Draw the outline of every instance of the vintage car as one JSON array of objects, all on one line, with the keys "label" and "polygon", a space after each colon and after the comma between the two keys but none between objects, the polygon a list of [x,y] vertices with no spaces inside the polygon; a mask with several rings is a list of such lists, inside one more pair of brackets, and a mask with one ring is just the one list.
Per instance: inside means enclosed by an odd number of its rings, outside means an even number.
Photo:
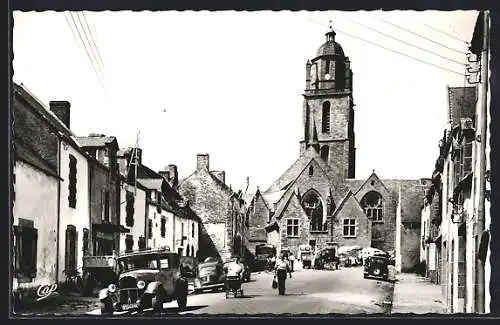
[{"label": "vintage car", "polygon": [[329,270],[333,270],[338,269],[339,262],[339,258],[337,255],[336,248],[332,247],[327,247],[318,251],[315,257],[314,262],[314,268],[320,270],[326,269]]},{"label": "vintage car", "polygon": [[271,265],[268,265],[271,258],[276,256],[276,249],[273,245],[267,244],[260,244],[255,247],[255,258],[253,262],[252,269],[254,271],[264,271],[266,267],[275,268]]},{"label": "vintage car", "polygon": [[208,257],[202,262],[198,264],[198,277],[195,284],[195,293],[199,293],[206,290],[210,290],[214,292],[218,291],[223,289],[224,285],[225,276],[223,270],[223,264],[221,260],[217,258],[213,257]]},{"label": "vintage car", "polygon": [[119,274],[117,283],[110,283],[107,288],[103,289],[99,292],[99,299],[101,303],[101,314],[108,314],[118,311],[136,310],[141,312],[145,309],[152,308],[156,311],[161,310],[165,302],[176,300],[180,310],[185,310],[187,304],[188,286],[187,281],[181,274],[179,259],[178,254],[170,251],[169,248],[159,248],[157,249],[146,249],[122,254],[118,258],[118,264]]},{"label": "vintage car", "polygon": [[370,256],[365,259],[364,268],[364,278],[372,277],[379,278],[384,280],[388,280],[389,274],[389,265],[393,264],[393,261],[388,254],[375,254],[377,255]]}]

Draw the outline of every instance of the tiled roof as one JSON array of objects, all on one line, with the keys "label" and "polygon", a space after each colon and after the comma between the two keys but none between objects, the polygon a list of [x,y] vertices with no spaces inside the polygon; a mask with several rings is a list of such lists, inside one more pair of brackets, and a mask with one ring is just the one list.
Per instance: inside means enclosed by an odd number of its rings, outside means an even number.
[{"label": "tiled roof", "polygon": [[460,125],[460,119],[465,118],[470,118],[474,120],[475,114],[476,102],[477,96],[476,87],[448,87],[449,116],[451,122],[456,125]]},{"label": "tiled roof", "polygon": [[56,168],[44,159],[34,150],[27,145],[23,143],[20,139],[14,139],[14,149],[15,157],[20,160],[25,162],[39,169],[52,176],[59,178]]},{"label": "tiled roof", "polygon": [[80,137],[76,137],[76,138],[80,144],[84,147],[103,147],[110,143],[114,141],[116,141],[116,137],[112,136],[107,136],[101,135],[103,136],[96,136]]},{"label": "tiled roof", "polygon": [[142,185],[148,189],[151,189],[160,190],[162,185],[163,180],[161,179],[138,178],[137,181]]},{"label": "tiled roof", "polygon": [[295,180],[295,179],[309,162],[311,158],[305,157],[300,157],[265,191],[268,192],[274,192],[279,191],[285,188],[289,184]]}]

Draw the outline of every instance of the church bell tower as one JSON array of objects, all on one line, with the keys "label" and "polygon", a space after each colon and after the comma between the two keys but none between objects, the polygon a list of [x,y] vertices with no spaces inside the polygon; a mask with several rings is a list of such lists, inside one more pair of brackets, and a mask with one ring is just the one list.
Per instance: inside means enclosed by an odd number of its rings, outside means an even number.
[{"label": "church bell tower", "polygon": [[355,162],[354,107],[352,91],[352,73],[349,58],[345,56],[342,47],[335,40],[335,32],[331,27],[326,34],[326,42],[320,46],[314,58],[306,62],[306,88],[304,94],[303,116],[304,138],[300,142],[300,151],[301,157],[311,146],[321,157],[338,175],[342,179],[355,177]]}]

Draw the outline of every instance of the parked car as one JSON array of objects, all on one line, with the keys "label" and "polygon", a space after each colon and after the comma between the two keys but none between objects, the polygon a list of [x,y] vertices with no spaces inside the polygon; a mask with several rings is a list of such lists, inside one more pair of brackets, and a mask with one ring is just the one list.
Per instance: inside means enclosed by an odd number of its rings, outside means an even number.
[{"label": "parked car", "polygon": [[314,260],[314,268],[319,270],[326,269],[333,270],[338,268],[339,263],[339,259],[336,253],[336,248],[330,247],[320,249],[317,253]]},{"label": "parked car", "polygon": [[107,288],[100,290],[99,295],[99,299],[101,303],[101,312],[104,314],[111,314],[115,311],[132,310],[134,309],[140,311],[151,307],[155,310],[162,310],[163,303],[176,300],[179,308],[185,311],[187,304],[188,286],[187,281],[181,274],[179,257],[177,253],[172,252],[167,248],[160,248],[158,249],[149,249],[126,253],[118,257],[118,266],[119,274],[117,283],[110,283]]},{"label": "parked car", "polygon": [[379,255],[374,255],[366,258],[364,266],[364,278],[372,277],[381,278],[384,280],[388,280],[389,270],[388,266],[392,264],[392,260],[387,254],[381,255],[383,254],[377,254]]},{"label": "parked car", "polygon": [[215,292],[219,290],[223,289],[224,285],[225,276],[223,270],[223,264],[221,260],[217,258],[213,257],[207,257],[203,262],[198,264],[198,278],[196,282],[195,288],[195,292],[198,293],[206,290],[210,290]]},{"label": "parked car", "polygon": [[251,267],[252,271],[264,271],[268,265],[271,258],[276,256],[276,249],[273,245],[267,244],[260,244],[256,246],[255,251],[255,258]]}]

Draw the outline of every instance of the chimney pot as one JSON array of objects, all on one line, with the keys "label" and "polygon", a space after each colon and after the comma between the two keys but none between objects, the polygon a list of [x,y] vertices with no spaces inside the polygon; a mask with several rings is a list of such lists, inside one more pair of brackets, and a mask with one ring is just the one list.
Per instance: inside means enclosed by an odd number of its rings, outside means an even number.
[{"label": "chimney pot", "polygon": [[50,109],[62,122],[69,130],[70,128],[70,103],[67,101],[50,101],[49,104]]}]

